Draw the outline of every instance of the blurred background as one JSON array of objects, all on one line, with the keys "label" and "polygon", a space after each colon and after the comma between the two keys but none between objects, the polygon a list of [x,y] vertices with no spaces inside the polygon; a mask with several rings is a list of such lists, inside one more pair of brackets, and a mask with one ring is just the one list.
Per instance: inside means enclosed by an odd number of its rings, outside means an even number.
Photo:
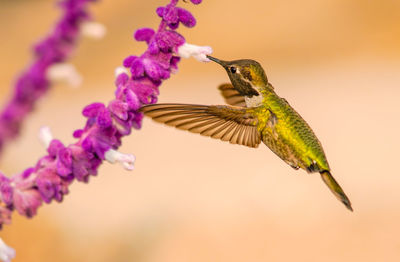
[{"label": "blurred background", "polygon": [[[400,173],[397,165],[399,161],[400,105],[400,1],[396,0],[304,0],[300,1],[256,0],[252,1],[204,0],[201,5],[179,4],[191,11],[199,22],[194,29],[179,28],[189,43],[212,46],[216,57],[227,60],[250,58],[258,60],[264,67],[278,94],[285,98],[309,123],[323,144],[335,177],[340,183],[353,203],[354,213],[350,213],[330,193],[319,177],[291,169],[264,146],[254,149],[232,145],[160,125],[146,119],[141,130],[124,139],[121,151],[136,154],[137,160],[133,173],[106,163],[100,169],[98,177],[92,177],[89,184],[74,183],[62,204],[53,203],[40,208],[38,216],[29,220],[14,214],[12,224],[0,231],[0,236],[18,251],[15,261],[107,261],[170,262],[224,261],[400,261]],[[39,127],[48,124],[56,137],[67,143],[73,143],[72,131],[83,126],[82,108],[92,102],[106,102],[112,99],[114,90],[114,70],[127,55],[143,53],[146,45],[132,41],[132,33],[139,27],[156,27],[160,21],[153,10],[168,1],[103,0],[93,6],[94,17],[108,28],[108,35],[100,41],[83,39],[72,61],[85,78],[82,86],[77,90],[61,84],[55,85],[26,123],[21,137],[7,146],[0,160],[0,171],[10,175],[34,164],[45,152],[37,138]],[[30,46],[47,33],[60,14],[52,0],[0,0],[0,105],[5,103],[18,73],[30,63]],[[213,63],[206,64],[190,59],[181,61],[179,72],[163,84],[159,101],[207,104],[224,103],[215,87],[229,79],[221,68]]]}]

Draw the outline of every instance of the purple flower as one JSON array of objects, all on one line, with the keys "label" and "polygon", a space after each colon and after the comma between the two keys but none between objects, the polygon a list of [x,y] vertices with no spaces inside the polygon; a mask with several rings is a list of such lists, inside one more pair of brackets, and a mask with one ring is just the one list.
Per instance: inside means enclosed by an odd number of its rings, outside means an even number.
[{"label": "purple flower", "polygon": [[[194,27],[196,23],[195,19],[190,12],[182,8],[176,7],[175,4],[171,3],[165,7],[161,7],[157,8],[156,12],[167,24],[170,28],[174,30],[178,28],[180,23],[184,24],[187,27]],[[193,3],[198,2],[202,2],[200,1],[192,1]]]},{"label": "purple flower", "polygon": [[185,41],[183,37],[176,32],[174,31],[169,31],[167,30],[156,35],[156,42],[159,49],[165,53],[173,51],[176,52],[178,47],[184,43],[185,43]]},{"label": "purple flower", "polygon": [[18,135],[23,121],[34,108],[37,100],[44,95],[49,88],[50,83],[45,76],[50,66],[65,61],[71,54],[78,40],[80,24],[90,18],[87,9],[88,4],[94,0],[64,0],[60,2],[60,7],[64,10],[64,14],[51,33],[39,43],[34,46],[35,60],[29,68],[18,77],[15,86],[14,93],[2,112],[0,112],[0,152],[6,141],[13,139]]},{"label": "purple flower", "polygon": [[[195,26],[195,19],[189,12],[181,8],[176,7],[178,0],[172,0],[167,6],[158,8],[157,13],[163,18],[157,31],[147,28],[138,29],[133,36],[138,41],[145,41],[149,48],[140,56],[128,56],[123,62],[123,66],[129,69],[130,75],[124,72],[117,75],[115,82],[116,87],[115,98],[106,105],[102,103],[93,103],[85,107],[82,111],[83,116],[87,118],[85,127],[74,131],[73,136],[78,139],[76,143],[66,146],[56,139],[48,143],[48,154],[40,159],[34,167],[27,170],[10,178],[0,174],[0,226],[5,223],[9,223],[12,210],[17,210],[20,214],[30,217],[36,214],[38,207],[44,202],[49,204],[52,200],[61,201],[68,192],[69,185],[75,180],[83,182],[88,182],[91,175],[96,175],[99,166],[105,160],[124,163],[125,167],[131,169],[134,159],[133,155],[125,155],[115,151],[121,144],[122,137],[130,134],[132,128],[139,129],[142,123],[143,114],[137,110],[144,104],[155,103],[159,94],[159,87],[164,79],[168,79],[172,72],[176,72],[180,59],[177,55],[179,47],[185,43],[185,38],[175,31],[180,22],[189,27]],[[36,53],[41,60],[30,70],[36,72],[20,78],[19,91],[16,95],[19,100],[13,101],[1,116],[0,125],[0,147],[8,129],[18,130],[22,118],[32,109],[34,100],[49,87],[44,73],[50,64],[64,59],[69,53],[78,33],[77,29],[80,22],[88,17],[84,4],[90,0],[65,0],[60,5],[68,11],[63,22],[57,26],[54,34],[36,47]],[[202,1],[191,1],[196,4]],[[5,129],[3,124],[7,124]]]},{"label": "purple flower", "polygon": [[50,157],[54,158],[58,155],[59,151],[65,148],[61,141],[55,139],[53,140],[52,140],[47,150],[48,152]]},{"label": "purple flower", "polygon": [[192,14],[188,11],[182,8],[177,8],[178,12],[178,16],[181,23],[187,27],[189,27],[190,28],[195,26],[196,22],[196,20]]},{"label": "purple flower", "polygon": [[63,194],[65,194],[69,191],[67,187],[63,187],[64,181],[62,181],[62,177],[58,174],[51,168],[47,168],[41,170],[38,174],[36,181],[36,185],[39,192],[44,202],[49,203],[54,199],[59,202],[63,199]]},{"label": "purple flower", "polygon": [[112,101],[111,101],[108,107],[111,112],[120,119],[126,121],[128,117],[129,104],[127,102],[123,102],[119,100],[114,100]]},{"label": "purple flower", "polygon": [[[36,215],[38,207],[42,204],[42,198],[39,191],[36,189],[32,188],[32,189],[21,190],[17,189],[14,192],[14,198],[13,200],[15,209],[17,210],[19,214],[27,217],[30,218]],[[17,184],[16,187],[18,186]]]},{"label": "purple flower", "polygon": [[151,40],[155,33],[155,31],[153,29],[149,28],[141,28],[136,31],[134,35],[135,40],[140,41],[144,41],[148,44],[149,44]]},{"label": "purple flower", "polygon": [[78,181],[87,182],[88,182],[89,178],[90,175],[94,175],[95,173],[96,172],[92,169],[97,165],[91,161],[94,157],[93,153],[89,153],[84,150],[84,147],[76,146],[71,146],[70,148],[72,151],[74,161],[73,168],[73,172],[74,176]]},{"label": "purple flower", "polygon": [[72,154],[70,149],[68,148],[64,148],[59,151],[59,152],[56,164],[57,172],[57,174],[61,176],[62,177],[66,177],[70,174],[72,173]]},{"label": "purple flower", "polygon": [[10,184],[10,179],[6,177],[2,174],[0,172],[0,198],[2,202],[4,202],[5,205],[8,206],[12,205],[13,201],[13,189],[11,185]]},{"label": "purple flower", "polygon": [[[128,56],[128,57],[124,59],[123,63],[124,67],[128,68],[132,67],[133,62],[139,57],[135,56]],[[127,76],[126,73],[125,76]]]},{"label": "purple flower", "polygon": [[130,110],[136,111],[138,110],[140,106],[140,102],[137,94],[131,89],[125,89],[125,98]]}]

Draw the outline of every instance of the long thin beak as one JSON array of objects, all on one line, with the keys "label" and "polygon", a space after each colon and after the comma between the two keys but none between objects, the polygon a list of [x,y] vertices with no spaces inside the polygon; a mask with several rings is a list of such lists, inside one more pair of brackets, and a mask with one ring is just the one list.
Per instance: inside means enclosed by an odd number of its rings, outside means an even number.
[{"label": "long thin beak", "polygon": [[207,58],[219,64],[224,67],[226,66],[226,62],[218,59],[211,56],[207,55]]}]

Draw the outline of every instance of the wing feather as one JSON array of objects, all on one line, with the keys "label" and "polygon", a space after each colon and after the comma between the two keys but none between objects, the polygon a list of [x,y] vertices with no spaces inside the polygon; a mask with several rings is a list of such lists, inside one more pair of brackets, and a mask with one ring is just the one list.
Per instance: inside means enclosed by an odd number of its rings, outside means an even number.
[{"label": "wing feather", "polygon": [[154,120],[179,129],[185,130],[225,141],[229,141],[230,143],[244,145],[250,147],[258,147],[261,141],[260,134],[257,129],[258,120],[248,113],[245,108],[229,106],[211,106],[182,104],[156,104],[144,106],[140,109],[145,115],[150,117]]},{"label": "wing feather", "polygon": [[224,98],[226,103],[233,106],[246,107],[245,98],[235,89],[234,88],[232,84],[230,84],[226,83],[219,86],[218,89],[220,90],[221,94]]}]

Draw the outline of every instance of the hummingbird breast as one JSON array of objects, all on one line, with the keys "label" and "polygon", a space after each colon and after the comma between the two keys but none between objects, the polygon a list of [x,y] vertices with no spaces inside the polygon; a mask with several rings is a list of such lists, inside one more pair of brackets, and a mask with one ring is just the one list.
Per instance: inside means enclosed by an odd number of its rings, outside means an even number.
[{"label": "hummingbird breast", "polygon": [[321,144],[316,136],[310,127],[302,117],[289,105],[285,99],[279,97],[273,93],[265,98],[264,106],[259,107],[259,124],[258,128],[262,135],[263,142],[277,155],[289,165],[296,169],[301,168],[311,172],[316,172],[324,170],[330,170]]}]

